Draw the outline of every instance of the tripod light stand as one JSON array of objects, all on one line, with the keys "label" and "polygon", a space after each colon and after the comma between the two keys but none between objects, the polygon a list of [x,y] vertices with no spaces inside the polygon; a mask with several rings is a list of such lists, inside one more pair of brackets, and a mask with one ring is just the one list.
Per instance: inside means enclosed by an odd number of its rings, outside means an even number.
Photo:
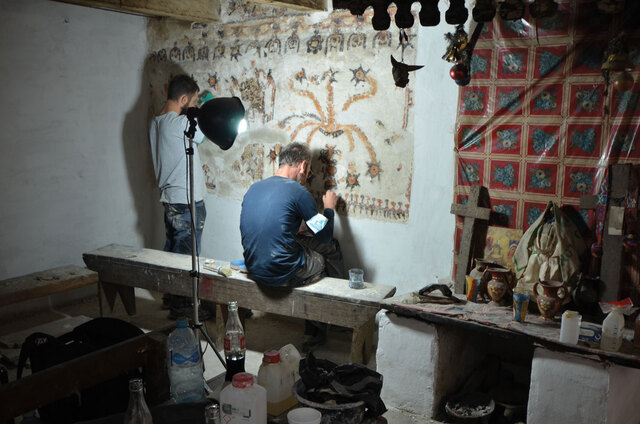
[{"label": "tripod light stand", "polygon": [[224,150],[229,149],[233,144],[238,133],[242,130],[241,125],[246,123],[244,119],[245,110],[239,98],[235,97],[215,98],[206,102],[199,108],[189,108],[186,113],[190,125],[185,135],[189,140],[189,146],[186,151],[188,158],[189,182],[189,196],[191,219],[191,227],[192,267],[190,274],[192,282],[193,316],[193,325],[202,333],[222,364],[226,369],[226,363],[218,351],[213,341],[205,331],[200,321],[198,308],[199,276],[197,258],[196,227],[195,229],[196,215],[194,193],[194,174],[193,170],[194,138],[197,124],[205,137]]}]

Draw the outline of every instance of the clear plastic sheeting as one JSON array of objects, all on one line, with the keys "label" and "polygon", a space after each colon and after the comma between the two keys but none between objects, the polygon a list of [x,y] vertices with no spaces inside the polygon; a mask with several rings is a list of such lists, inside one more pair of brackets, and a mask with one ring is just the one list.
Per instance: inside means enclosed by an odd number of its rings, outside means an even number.
[{"label": "clear plastic sheeting", "polygon": [[[606,182],[608,165],[623,163],[640,165],[640,24],[625,13],[616,15],[606,14],[599,10],[597,1],[559,0],[557,14],[547,18],[533,20],[527,7],[524,19],[503,22],[498,15],[484,26],[473,53],[470,67],[471,83],[459,90],[455,143],[457,158],[455,182],[455,203],[465,203],[471,185],[484,185],[489,189],[492,210],[507,215],[509,228],[524,231],[543,213],[549,201],[572,209],[587,229],[593,230],[597,223],[594,210],[579,209],[581,195],[598,195],[600,186]],[[630,73],[634,81],[627,90],[620,82],[622,72],[612,71],[607,85],[601,68],[609,52],[611,40],[622,33],[626,36]],[[458,217],[456,229],[456,253],[459,248],[463,221]],[[637,268],[632,281],[638,282]]]}]

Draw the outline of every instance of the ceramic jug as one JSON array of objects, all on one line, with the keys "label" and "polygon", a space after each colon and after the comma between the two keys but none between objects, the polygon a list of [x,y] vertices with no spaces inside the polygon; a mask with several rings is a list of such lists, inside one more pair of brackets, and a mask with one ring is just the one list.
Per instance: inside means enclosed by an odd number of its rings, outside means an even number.
[{"label": "ceramic jug", "polygon": [[468,295],[468,300],[473,302],[480,301],[486,301],[491,300],[487,290],[487,282],[491,279],[491,275],[485,271],[490,268],[502,268],[502,266],[495,262],[487,259],[479,258],[475,258],[475,268],[470,271],[469,276],[470,277],[476,280],[476,288],[475,293],[469,293],[469,290],[467,291]]},{"label": "ceramic jug", "polygon": [[541,314],[541,317],[546,320],[554,320],[555,315],[568,295],[568,289],[565,283],[560,281],[546,280],[538,280],[535,284],[534,282],[533,290],[536,297],[537,304]]},{"label": "ceramic jug", "polygon": [[511,271],[505,268],[489,268],[485,271],[490,274],[491,278],[487,283],[487,290],[492,300],[497,303],[500,301],[507,292],[509,288],[510,275]]}]

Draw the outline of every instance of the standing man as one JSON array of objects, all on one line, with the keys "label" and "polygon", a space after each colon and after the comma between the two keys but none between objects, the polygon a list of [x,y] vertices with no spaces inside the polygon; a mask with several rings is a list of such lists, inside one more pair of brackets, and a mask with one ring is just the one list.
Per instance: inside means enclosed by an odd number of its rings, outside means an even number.
[{"label": "standing man", "polygon": [[[341,251],[338,242],[333,238],[334,212],[338,198],[334,192],[329,190],[323,196],[324,209],[322,214],[318,213],[316,202],[304,185],[310,173],[311,155],[307,146],[299,143],[292,143],[281,150],[279,157],[279,168],[274,176],[253,184],[245,195],[242,204],[240,227],[245,263],[251,278],[262,284],[281,287],[295,287],[315,282],[324,275],[339,278],[345,277]],[[309,351],[326,341],[326,326],[306,321],[304,350]]]},{"label": "standing man", "polygon": [[[168,88],[167,99],[159,115],[153,118],[150,127],[150,145],[155,174],[161,194],[160,199],[164,206],[164,217],[166,236],[164,251],[186,254],[192,254],[191,231],[191,215],[190,211],[188,162],[186,151],[190,142],[185,134],[189,127],[189,120],[185,114],[189,107],[195,107],[198,98],[199,86],[190,76],[182,74],[171,78]],[[195,148],[193,154],[194,192],[196,220],[195,224],[196,234],[196,248],[199,255],[202,234],[206,216],[206,210],[203,199],[204,193],[204,175],[197,148]],[[165,294],[163,298],[163,306],[170,308],[169,318],[174,319],[181,316],[191,317],[193,312],[192,299],[187,297]],[[193,142],[199,144],[206,139],[197,127]],[[207,319],[212,313],[201,307],[200,318]]]}]

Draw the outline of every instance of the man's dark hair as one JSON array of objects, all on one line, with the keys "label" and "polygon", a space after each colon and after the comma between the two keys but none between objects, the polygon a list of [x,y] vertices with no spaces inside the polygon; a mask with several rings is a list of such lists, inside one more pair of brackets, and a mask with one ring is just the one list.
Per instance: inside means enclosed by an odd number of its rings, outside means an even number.
[{"label": "man's dark hair", "polygon": [[304,144],[295,142],[288,145],[281,150],[279,156],[279,166],[289,165],[290,166],[296,166],[305,160],[310,163],[311,161],[311,154],[309,148]]},{"label": "man's dark hair", "polygon": [[195,80],[186,74],[182,74],[172,77],[169,83],[167,98],[169,100],[173,100],[177,101],[182,95],[186,95],[190,96],[195,93],[199,92],[199,88]]}]

